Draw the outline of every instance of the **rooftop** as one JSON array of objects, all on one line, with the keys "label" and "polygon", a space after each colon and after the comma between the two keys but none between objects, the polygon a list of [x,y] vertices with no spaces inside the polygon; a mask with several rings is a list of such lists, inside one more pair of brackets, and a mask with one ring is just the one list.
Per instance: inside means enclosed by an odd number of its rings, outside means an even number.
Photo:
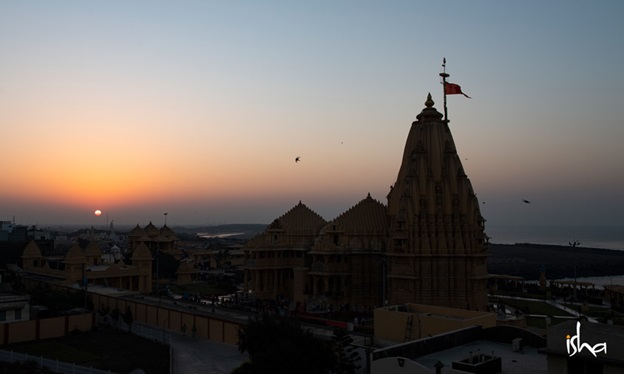
[{"label": "rooftop", "polygon": [[433,370],[435,364],[439,361],[443,363],[444,367],[441,373],[451,373],[452,362],[468,358],[470,354],[475,355],[479,353],[496,356],[501,357],[503,373],[510,374],[523,374],[528,373],[543,374],[547,374],[547,356],[538,352],[537,348],[529,347],[523,347],[522,351],[518,352],[514,352],[512,348],[512,343],[507,344],[494,342],[483,340],[478,340],[449,349],[437,352],[424,356],[418,358],[414,360],[420,364]]}]

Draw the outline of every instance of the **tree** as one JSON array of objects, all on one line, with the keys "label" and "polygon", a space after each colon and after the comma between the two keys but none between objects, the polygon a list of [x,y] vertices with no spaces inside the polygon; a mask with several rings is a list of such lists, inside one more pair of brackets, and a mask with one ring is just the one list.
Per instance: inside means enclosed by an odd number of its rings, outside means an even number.
[{"label": "tree", "polygon": [[357,363],[360,359],[359,355],[351,344],[353,343],[353,339],[345,330],[335,329],[332,339],[336,356],[336,365],[334,372],[338,374],[355,374],[360,367]]},{"label": "tree", "polygon": [[[176,271],[178,270],[180,263],[175,257],[168,253],[159,250],[158,255],[158,262],[155,256],[152,262],[152,268],[153,274],[159,273],[159,278],[172,279],[176,277]],[[158,272],[156,268],[158,264]]]},{"label": "tree", "polygon": [[218,268],[222,268],[230,263],[226,260],[230,257],[230,252],[229,248],[224,248],[226,249],[221,249],[216,252],[214,258],[215,256],[216,266]]},{"label": "tree", "polygon": [[128,326],[128,332],[132,331],[131,330],[131,326],[133,322],[133,318],[131,310],[129,306],[126,306],[126,310],[122,317],[124,321]]},{"label": "tree", "polygon": [[236,374],[256,374],[263,373],[288,374],[292,373],[305,374],[314,374],[331,373],[336,365],[336,357],[332,349],[332,344],[314,337],[310,331],[302,329],[296,320],[271,316],[265,314],[258,318],[250,319],[248,325],[241,328],[239,332],[239,349],[241,353],[248,352],[250,359],[232,372]]}]

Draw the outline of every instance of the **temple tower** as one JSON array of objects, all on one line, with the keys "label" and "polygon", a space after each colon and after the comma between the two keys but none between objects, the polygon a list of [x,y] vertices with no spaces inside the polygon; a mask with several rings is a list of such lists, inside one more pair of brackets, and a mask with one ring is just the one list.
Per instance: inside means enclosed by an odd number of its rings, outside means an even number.
[{"label": "temple tower", "polygon": [[133,266],[137,267],[138,271],[138,292],[152,292],[152,264],[153,258],[152,258],[150,250],[145,243],[140,243],[136,248],[133,253],[131,260]]},{"label": "temple tower", "polygon": [[388,212],[390,220],[390,239],[386,256],[387,262],[388,298],[390,304],[419,303],[461,308],[485,310],[487,305],[486,285],[487,277],[486,260],[487,245],[484,230],[484,220],[481,215],[478,201],[458,156],[448,123],[434,107],[434,103],[429,93],[422,111],[411,125],[397,179],[388,196]]},{"label": "temple tower", "polygon": [[85,269],[88,264],[87,259],[84,252],[78,245],[75,245],[70,248],[65,256],[64,260],[66,276],[66,280],[73,282],[83,283],[86,278]]}]

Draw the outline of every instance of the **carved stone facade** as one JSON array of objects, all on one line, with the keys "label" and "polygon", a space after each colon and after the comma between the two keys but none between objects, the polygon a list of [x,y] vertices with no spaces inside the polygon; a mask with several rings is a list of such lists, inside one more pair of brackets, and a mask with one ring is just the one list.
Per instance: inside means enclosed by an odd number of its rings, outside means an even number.
[{"label": "carved stone facade", "polygon": [[261,234],[251,240],[246,246],[245,289],[254,291],[259,299],[273,299],[282,296],[301,303],[312,302],[336,307],[342,305],[378,306],[388,302],[392,304],[417,303],[486,311],[487,243],[478,201],[458,156],[448,124],[435,108],[429,94],[424,108],[410,129],[397,179],[388,196],[387,207],[369,196],[329,223],[301,203],[276,220]]},{"label": "carved stone facade", "polygon": [[245,289],[254,291],[258,299],[274,299],[281,296],[291,298],[295,295],[309,294],[310,284],[306,282],[306,277],[310,264],[307,258],[307,254],[311,249],[319,232],[327,223],[322,217],[300,202],[295,207],[271,223],[264,233],[253,238],[248,242],[246,248],[248,252],[245,268]]},{"label": "carved stone facade", "polygon": [[487,245],[483,218],[480,213],[479,203],[461,164],[447,121],[442,120],[442,114],[433,108],[430,94],[425,102],[426,107],[412,124],[406,143],[402,162],[396,182],[388,195],[388,213],[390,217],[390,239],[387,252],[388,266],[387,276],[390,304],[398,304],[411,300],[416,303],[470,309],[486,310],[487,300],[486,292],[487,270],[485,262],[487,254]]}]

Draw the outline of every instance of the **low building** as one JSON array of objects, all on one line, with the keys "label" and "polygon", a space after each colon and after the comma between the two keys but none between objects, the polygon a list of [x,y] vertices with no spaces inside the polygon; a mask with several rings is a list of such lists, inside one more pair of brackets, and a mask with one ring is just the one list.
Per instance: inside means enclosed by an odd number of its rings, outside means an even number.
[{"label": "low building", "polygon": [[13,291],[0,291],[0,323],[11,322],[16,321],[29,320],[30,316],[30,295],[28,295]]},{"label": "low building", "polygon": [[454,308],[417,304],[405,304],[378,308],[374,310],[374,336],[376,341],[395,342],[405,342],[441,334],[472,326],[479,326],[486,328],[497,326],[496,316],[494,313],[475,311]]},{"label": "low building", "polygon": [[193,266],[193,262],[189,261],[180,261],[180,264],[176,272],[177,278],[177,284],[188,284],[196,282],[199,274],[199,270]]}]

